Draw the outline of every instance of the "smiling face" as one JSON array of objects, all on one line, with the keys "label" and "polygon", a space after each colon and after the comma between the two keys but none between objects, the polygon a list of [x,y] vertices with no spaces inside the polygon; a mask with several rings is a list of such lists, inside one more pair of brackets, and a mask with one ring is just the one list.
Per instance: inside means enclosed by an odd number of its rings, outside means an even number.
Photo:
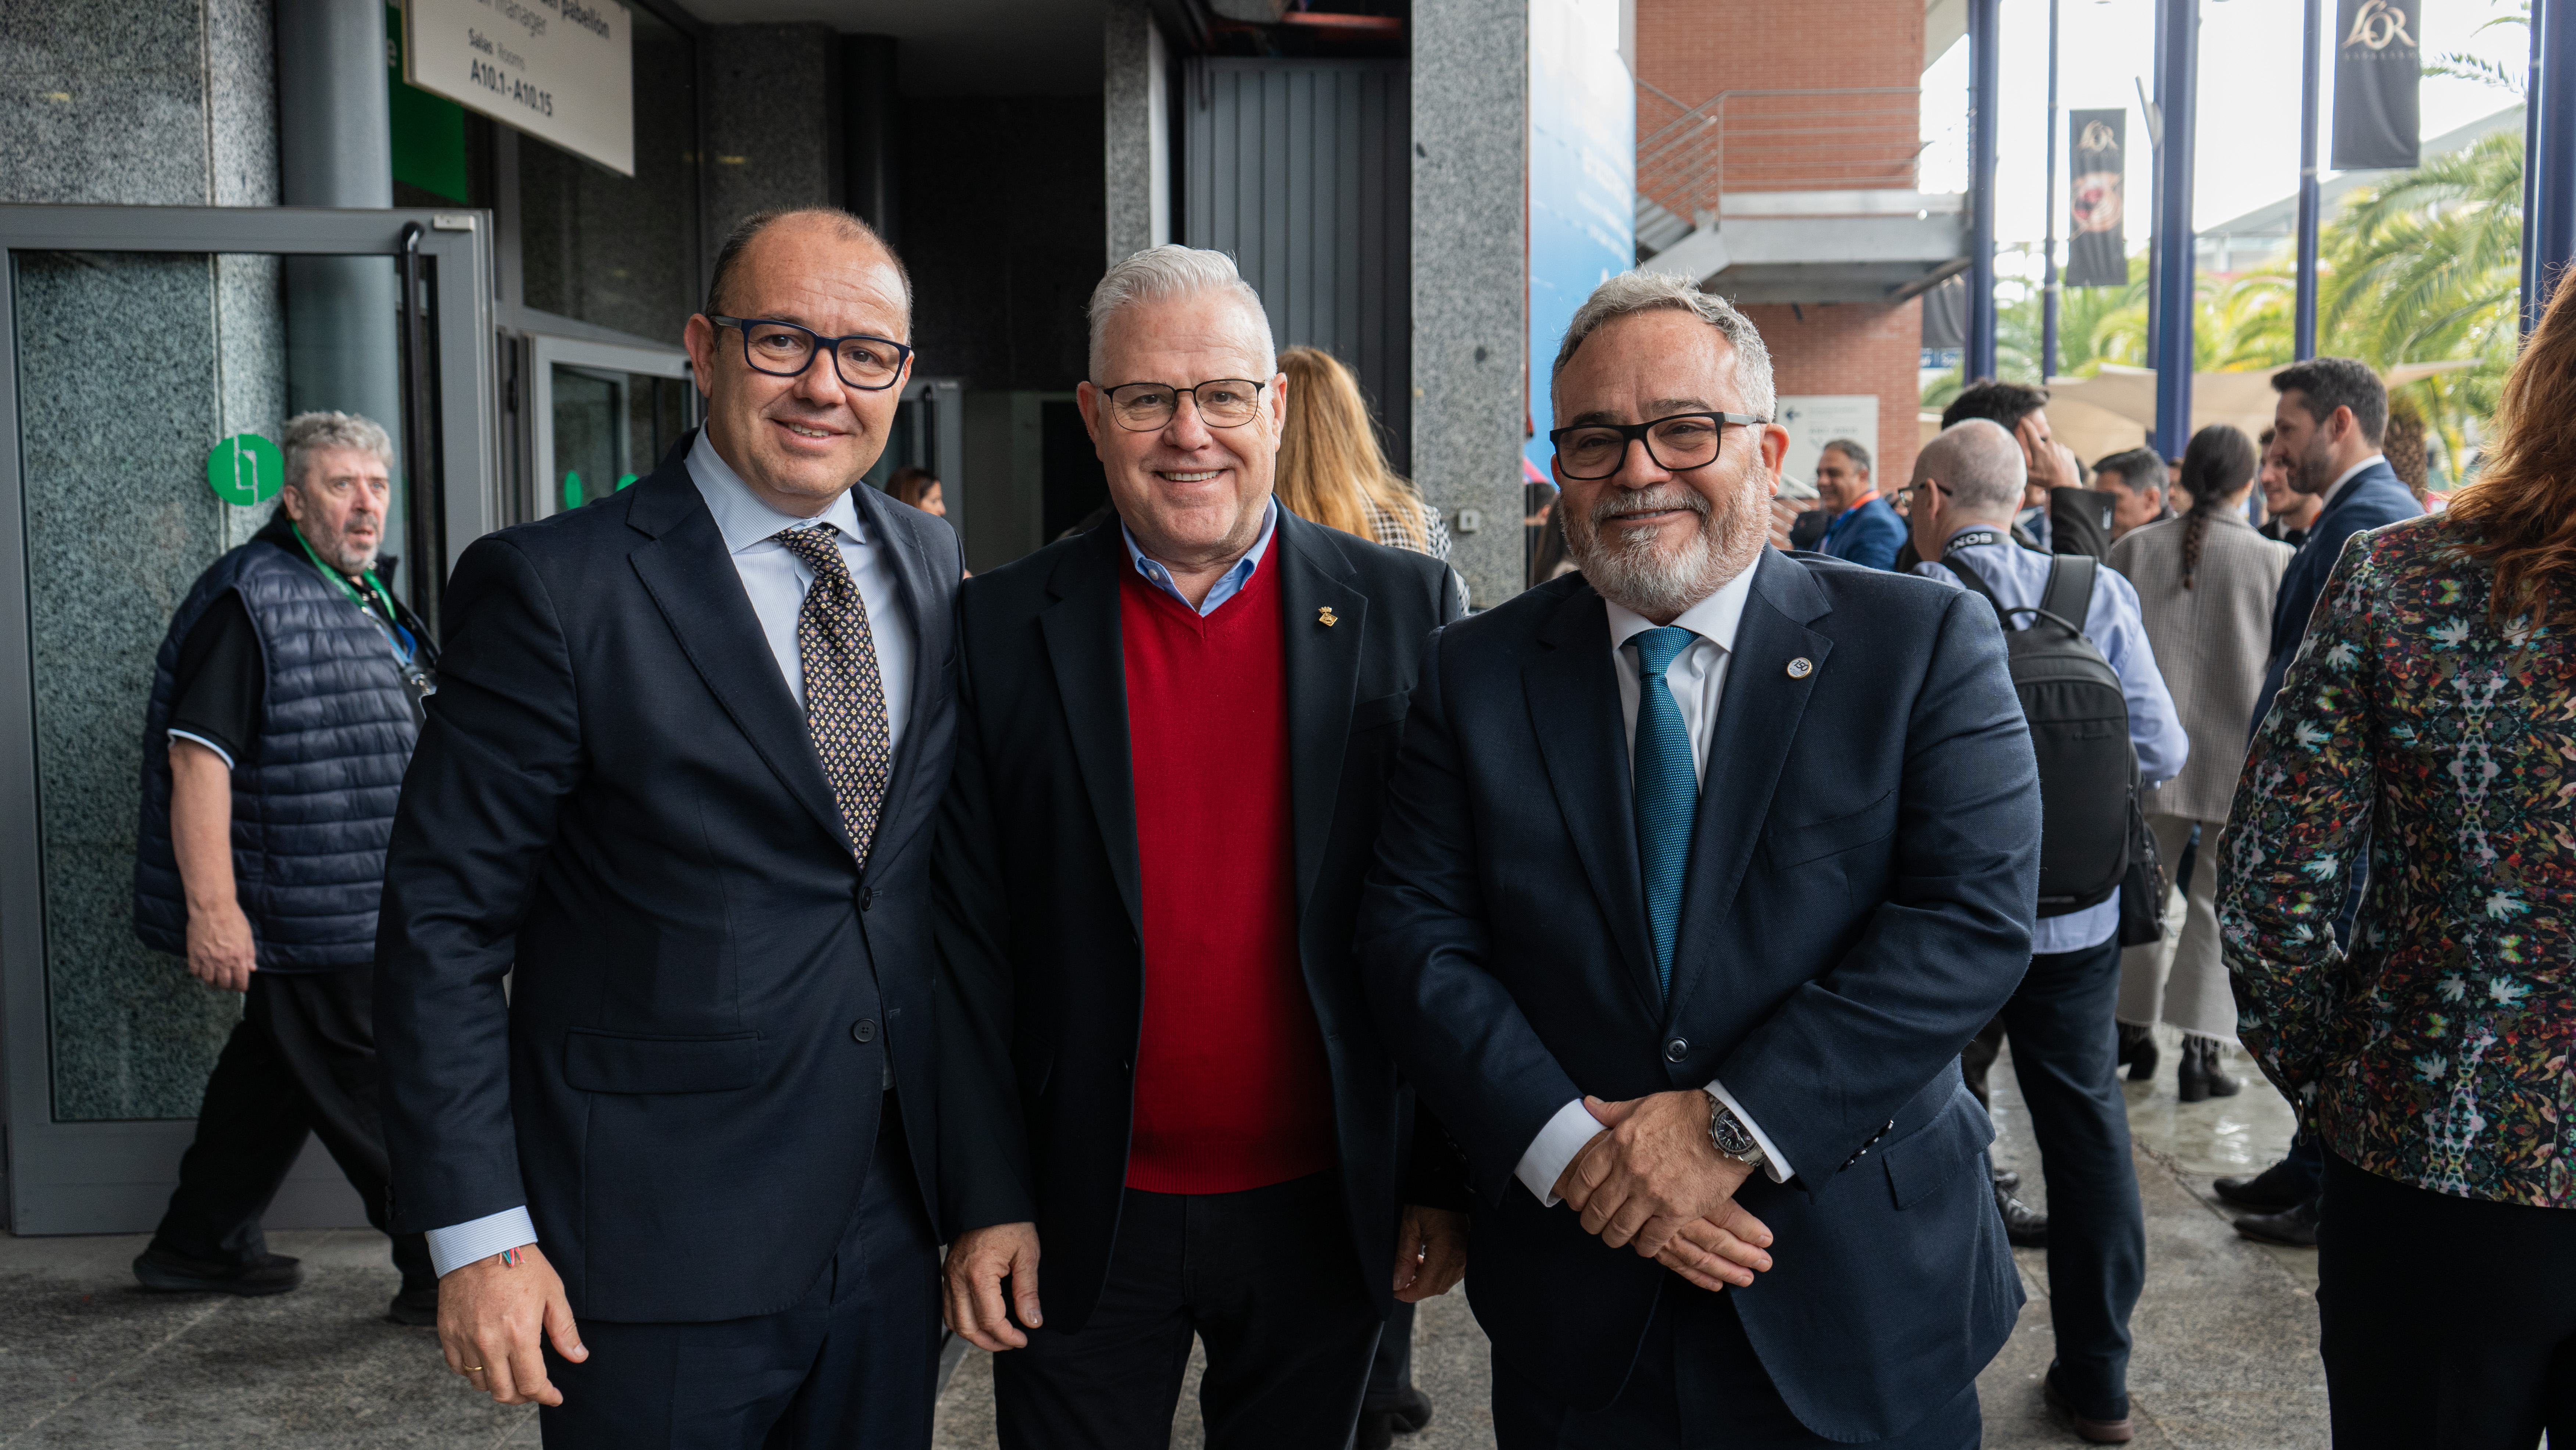
[{"label": "smiling face", "polygon": [[[697,379],[708,398],[708,440],[755,494],[780,511],[802,517],[817,516],[859,481],[883,451],[911,363],[883,390],[863,391],[844,384],[831,358],[820,355],[797,377],[772,376],[749,367],[739,329],[715,327],[703,313],[688,320],[685,339]],[[902,277],[891,256],[874,240],[819,217],[789,217],[767,227],[745,248],[719,302],[729,316],[792,322],[825,336],[867,335],[908,343],[909,328]]]},{"label": "smiling face", "polygon": [[[1106,474],[1112,503],[1144,553],[1177,571],[1228,566],[1258,539],[1285,417],[1288,379],[1274,372],[1240,297],[1211,292],[1135,302],[1110,318],[1102,335],[1101,376],[1080,384],[1076,399]],[[1153,431],[1133,431],[1114,419],[1106,389],[1147,381],[1185,389],[1221,378],[1263,383],[1252,419],[1230,427],[1209,427],[1191,397],[1181,397],[1169,423]]]},{"label": "smiling face", "polygon": [[[1712,461],[1679,473],[1665,469],[1641,443],[1630,443],[1617,472],[1604,479],[1567,478],[1561,460],[1553,460],[1568,545],[1588,581],[1604,596],[1661,625],[1712,594],[1753,564],[1769,534],[1770,510],[1788,434],[1776,425],[1724,426]],[[1683,310],[1667,308],[1629,314],[1606,323],[1584,340],[1553,384],[1554,411],[1562,426],[1641,423],[1690,412],[1748,412],[1732,345],[1710,324]]]},{"label": "smiling face", "polygon": [[280,493],[281,506],[317,555],[326,563],[346,574],[358,574],[374,566],[389,498],[389,474],[383,462],[367,450],[352,448],[321,448],[309,454],[302,479]]},{"label": "smiling face", "polygon": [[1839,449],[1827,447],[1820,452],[1814,476],[1820,505],[1838,513],[1854,507],[1871,493],[1870,471],[1857,465]]}]

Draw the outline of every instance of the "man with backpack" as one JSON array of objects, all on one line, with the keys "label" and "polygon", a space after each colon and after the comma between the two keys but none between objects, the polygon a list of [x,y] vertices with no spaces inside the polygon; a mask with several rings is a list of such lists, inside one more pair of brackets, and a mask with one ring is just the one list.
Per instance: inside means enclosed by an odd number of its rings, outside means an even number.
[{"label": "man with backpack", "polygon": [[2143,1220],[2115,1059],[2123,881],[2133,864],[2135,792],[2179,773],[2189,744],[2147,642],[2136,592],[2122,576],[2086,556],[2037,553],[2014,542],[2009,531],[2027,481],[2023,449],[2004,427],[1979,418],[1949,428],[1918,454],[1909,490],[1912,539],[1925,560],[1914,572],[1985,594],[2004,618],[2015,680],[2039,759],[2043,815],[2040,896],[2029,971],[2001,1015],[2042,1162],[2050,1213],[2044,1228],[2057,1354],[2045,1381],[2046,1396],[2088,1441],[2116,1444],[2131,1439],[2125,1376],[2130,1340],[2128,1321],[2143,1281]]}]

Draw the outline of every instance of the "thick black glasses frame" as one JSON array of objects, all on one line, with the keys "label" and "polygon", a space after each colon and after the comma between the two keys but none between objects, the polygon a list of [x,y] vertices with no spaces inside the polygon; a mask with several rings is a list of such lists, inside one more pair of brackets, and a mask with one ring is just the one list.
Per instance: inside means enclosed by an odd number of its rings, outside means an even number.
[{"label": "thick black glasses frame", "polygon": [[[868,334],[827,336],[798,324],[777,319],[760,318],[746,319],[705,313],[710,322],[720,327],[731,327],[738,331],[747,367],[768,376],[797,377],[809,370],[814,359],[827,351],[834,357],[834,369],[842,384],[861,391],[882,391],[900,381],[914,350],[910,346],[890,339]],[[816,349],[798,369],[782,371],[765,367],[753,360],[750,352],[748,326],[754,323],[785,328],[804,333],[816,343]],[[898,354],[892,376],[885,382],[870,384],[851,379],[840,367],[837,348],[843,341],[866,341],[896,348]]]},{"label": "thick black glasses frame", "polygon": [[[1667,465],[1655,454],[1649,434],[1652,429],[1665,422],[1690,418],[1706,418],[1720,425],[1724,425],[1749,426],[1766,425],[1772,420],[1755,415],[1727,412],[1692,412],[1662,417],[1631,425],[1588,423],[1553,429],[1547,435],[1552,449],[1560,453],[1559,468],[1565,468],[1561,455],[1563,439],[1574,432],[1605,431],[1620,434],[1624,444],[1608,471],[1592,475],[1577,475],[1567,468],[1565,477],[1593,481],[1615,476],[1624,463],[1630,441],[1643,445],[1650,459],[1658,466],[1672,472],[1688,471]],[[1706,467],[1707,461],[1690,467]]]},{"label": "thick black glasses frame", "polygon": [[[1111,403],[1110,413],[1113,418],[1119,417],[1118,394],[1125,389],[1141,387],[1164,388],[1174,393],[1173,417],[1177,417],[1180,395],[1189,395],[1207,427],[1228,428],[1243,426],[1251,421],[1249,417],[1237,423],[1221,423],[1210,421],[1196,398],[1197,389],[1228,383],[1245,384],[1251,387],[1257,399],[1266,387],[1266,383],[1250,379],[1222,378],[1210,380],[1188,387],[1148,381],[1137,381],[1114,386],[1101,390]],[[1156,431],[1171,424],[1170,418],[1149,428],[1132,427],[1120,419],[1120,426],[1130,431]]]}]

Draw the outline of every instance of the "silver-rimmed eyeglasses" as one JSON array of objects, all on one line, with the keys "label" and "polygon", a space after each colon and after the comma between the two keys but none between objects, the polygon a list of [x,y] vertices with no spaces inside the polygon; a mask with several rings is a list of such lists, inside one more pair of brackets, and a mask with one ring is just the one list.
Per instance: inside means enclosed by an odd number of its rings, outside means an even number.
[{"label": "silver-rimmed eyeglasses", "polygon": [[1246,424],[1259,412],[1262,382],[1245,379],[1217,379],[1186,387],[1150,382],[1134,382],[1103,389],[1111,416],[1128,431],[1157,431],[1168,425],[1177,414],[1180,396],[1190,395],[1203,421],[1212,428],[1230,428]]}]

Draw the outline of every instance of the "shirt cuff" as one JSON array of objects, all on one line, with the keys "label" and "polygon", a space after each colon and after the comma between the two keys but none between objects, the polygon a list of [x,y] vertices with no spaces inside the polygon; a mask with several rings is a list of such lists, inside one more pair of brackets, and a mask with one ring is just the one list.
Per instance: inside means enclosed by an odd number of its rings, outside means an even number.
[{"label": "shirt cuff", "polygon": [[1753,1118],[1719,1081],[1712,1079],[1706,1086],[1706,1090],[1730,1111],[1747,1129],[1764,1154],[1764,1170],[1773,1183],[1786,1183],[1795,1171]]},{"label": "shirt cuff", "polygon": [[229,770],[238,768],[232,754],[223,746],[210,738],[185,730],[173,728],[166,733],[171,740],[187,740],[200,745],[216,754]]},{"label": "shirt cuff", "polygon": [[524,1205],[497,1212],[463,1224],[428,1230],[425,1236],[436,1274],[442,1278],[456,1269],[507,1250],[534,1244],[537,1240],[532,1220]]},{"label": "shirt cuff", "polygon": [[1603,1127],[1579,1098],[1568,1102],[1544,1125],[1525,1152],[1515,1170],[1515,1176],[1546,1207],[1553,1207],[1561,1201],[1553,1190],[1565,1169]]}]

